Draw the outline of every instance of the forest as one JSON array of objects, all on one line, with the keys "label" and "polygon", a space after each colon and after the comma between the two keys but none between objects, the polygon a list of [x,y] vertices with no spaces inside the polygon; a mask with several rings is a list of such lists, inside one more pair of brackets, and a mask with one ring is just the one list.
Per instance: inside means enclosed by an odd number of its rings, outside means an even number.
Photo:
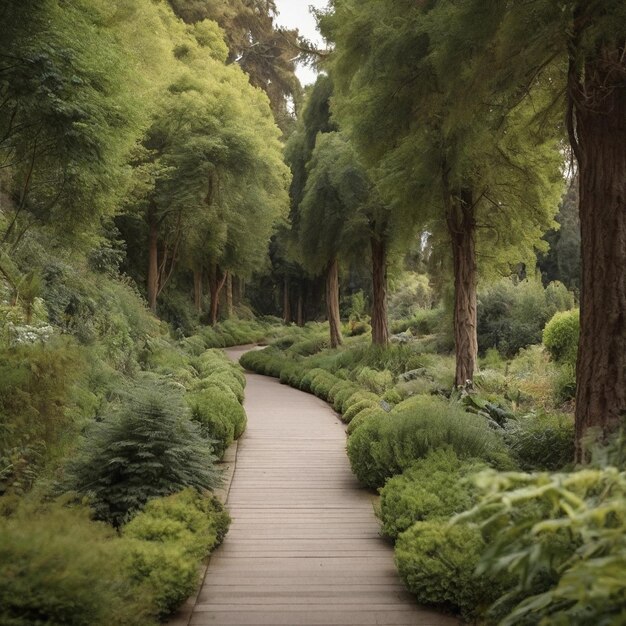
[{"label": "forest", "polygon": [[[345,425],[347,460],[361,487],[374,499],[379,532],[393,552],[398,575],[416,602],[471,624],[617,626],[626,624],[626,32],[626,3],[616,0],[422,0],[330,0],[326,9],[312,9],[325,44],[321,47],[280,22],[275,0],[4,0],[0,5],[0,625],[152,625],[167,622],[199,588],[202,562],[225,540],[231,520],[221,467],[236,441],[247,441],[246,386],[252,371],[328,402]],[[302,86],[296,70],[305,64],[317,71],[316,83]],[[257,345],[233,363],[224,348]]]}]

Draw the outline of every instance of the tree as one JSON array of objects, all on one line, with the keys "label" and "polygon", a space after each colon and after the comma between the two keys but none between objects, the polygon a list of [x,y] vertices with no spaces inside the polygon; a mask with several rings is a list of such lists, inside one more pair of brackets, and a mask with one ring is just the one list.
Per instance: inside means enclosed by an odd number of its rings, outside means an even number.
[{"label": "tree", "polygon": [[169,0],[176,14],[189,24],[208,19],[217,22],[224,31],[229,51],[227,63],[238,63],[250,79],[251,84],[265,91],[269,98],[277,123],[283,131],[287,131],[293,124],[293,112],[299,103],[301,95],[301,87],[295,72],[296,47],[298,36],[297,31],[276,28],[275,24],[276,8],[274,0]]},{"label": "tree", "polygon": [[[577,369],[576,420],[577,459],[584,459],[583,441],[589,428],[599,428],[603,438],[618,428],[626,409],[626,220],[624,181],[626,177],[626,62],[624,28],[626,21],[626,5],[618,0],[576,0],[502,3],[473,0],[457,4],[448,17],[448,27],[455,40],[464,44],[447,52],[464,70],[467,80],[466,93],[474,93],[471,103],[503,93],[503,105],[509,111],[522,101],[532,101],[537,110],[536,121],[541,124],[556,111],[561,116],[578,165],[582,263],[581,292],[581,328]],[[481,53],[468,68],[463,58],[468,47]],[[550,97],[540,102],[535,99],[538,86],[550,88]]]},{"label": "tree", "polygon": [[559,152],[554,130],[543,137],[525,131],[531,108],[520,107],[513,115],[503,116],[497,104],[484,101],[466,116],[456,103],[465,79],[439,55],[439,47],[447,45],[446,14],[453,2],[414,3],[410,2],[334,0],[330,11],[319,18],[324,34],[336,44],[329,65],[335,86],[334,113],[373,175],[384,202],[391,207],[398,223],[427,226],[434,234],[449,241],[454,279],[454,323],[456,358],[456,385],[463,385],[473,377],[477,359],[476,304],[479,258],[484,269],[499,268],[532,256],[542,234],[550,225],[556,202],[552,200],[559,187]]},{"label": "tree", "polygon": [[[132,66],[144,69],[138,50],[129,43],[126,31],[114,20],[104,19],[112,8],[100,0],[60,3],[49,0],[29,0],[25,2],[9,0],[1,8],[3,28],[0,37],[0,168],[10,171],[11,183],[10,192],[14,199],[14,213],[5,232],[0,233],[2,244],[17,246],[24,233],[36,223],[47,225],[65,236],[82,229],[84,238],[100,224],[100,217],[112,213],[123,192],[126,181],[126,159],[150,112],[141,97],[148,88],[144,79],[133,75]],[[154,48],[148,40],[145,47],[154,53]]]},{"label": "tree", "polygon": [[308,165],[307,180],[301,205],[297,237],[302,263],[313,274],[323,271],[326,278],[326,294],[327,314],[330,327],[331,348],[343,344],[339,310],[339,259],[354,256],[354,250],[363,247],[364,221],[358,210],[360,204],[366,201],[368,192],[367,181],[354,165],[351,152],[339,133],[320,133]]},{"label": "tree", "polygon": [[578,211],[578,181],[576,177],[571,183],[561,202],[556,220],[558,224],[558,229],[549,231],[544,238],[549,246],[549,251],[539,256],[539,266],[543,275],[544,285],[556,280],[561,282],[578,295],[580,291],[581,267],[581,249],[580,226]]},{"label": "tree", "polygon": [[287,170],[281,160],[279,132],[274,123],[265,95],[250,86],[245,76],[237,66],[224,64],[227,52],[214,22],[202,22],[175,32],[174,49],[178,64],[177,73],[161,99],[135,167],[137,185],[134,196],[133,210],[146,222],[148,233],[147,293],[150,307],[156,312],[157,299],[181,259],[194,274],[195,303],[198,307],[203,277],[207,277],[211,299],[209,315],[212,324],[217,321],[220,294],[229,272],[238,271],[243,275],[253,269],[266,252],[272,224],[286,205]]}]

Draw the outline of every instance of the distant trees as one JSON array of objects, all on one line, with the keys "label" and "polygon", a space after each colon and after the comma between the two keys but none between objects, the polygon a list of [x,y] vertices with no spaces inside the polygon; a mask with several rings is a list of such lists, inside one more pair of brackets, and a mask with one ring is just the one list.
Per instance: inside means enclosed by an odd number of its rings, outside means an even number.
[{"label": "distant trees", "polygon": [[286,208],[288,172],[282,161],[279,135],[265,97],[251,87],[239,67],[224,65],[227,53],[215,23],[208,21],[197,23],[176,34],[180,39],[175,48],[176,66],[172,81],[163,94],[143,142],[142,152],[135,169],[138,187],[132,207],[142,215],[148,230],[147,294],[150,307],[156,312],[157,300],[179,261],[194,275],[194,302],[199,306],[203,281],[207,280],[210,294],[209,320],[213,323],[217,322],[220,294],[230,272],[238,272],[243,276],[256,267],[266,252],[273,223]]},{"label": "distant trees", "polygon": [[332,3],[334,11],[322,17],[321,24],[326,35],[337,44],[329,65],[335,85],[334,111],[337,119],[353,142],[375,180],[384,202],[392,208],[393,219],[403,232],[416,224],[430,229],[450,246],[450,258],[454,279],[454,326],[456,353],[456,385],[463,385],[473,378],[477,360],[476,292],[479,274],[489,267],[502,267],[534,256],[534,247],[551,224],[561,184],[559,171],[560,161],[556,131],[550,128],[541,136],[528,131],[528,121],[533,111],[525,105],[505,116],[497,105],[486,100],[480,109],[465,115],[461,109],[466,85],[447,58],[438,52],[449,44],[447,40],[445,2],[425,5],[390,2],[338,0]]},{"label": "distant trees", "polygon": [[[283,164],[280,137],[267,97],[236,64],[218,23],[197,15],[188,25],[176,17],[167,4],[143,0],[82,0],[68,4],[47,0],[9,1],[0,8],[4,26],[0,35],[0,181],[11,202],[0,213],[0,253],[18,245],[26,229],[41,225],[84,252],[99,242],[102,226],[115,217],[119,229],[105,228],[126,240],[127,257],[123,268],[145,286],[149,307],[156,312],[158,299],[168,284],[183,292],[191,275],[192,292],[185,296],[200,309],[203,282],[212,295],[207,317],[216,322],[221,288],[235,272],[246,277],[263,262],[274,223],[287,209],[288,168]],[[257,11],[248,3],[239,3],[251,15]]]},{"label": "distant trees", "polygon": [[625,6],[623,2],[542,1],[533,3],[438,0],[433,2],[332,0],[330,10],[319,17],[325,35],[336,44],[329,64],[335,87],[334,111],[337,119],[374,175],[384,199],[394,207],[413,211],[437,233],[444,224],[451,250],[455,289],[456,384],[460,385],[472,377],[476,361],[476,282],[481,269],[523,260],[552,222],[556,196],[563,188],[564,139],[568,138],[579,167],[580,220],[582,236],[581,332],[577,373],[577,426],[578,458],[583,459],[582,442],[588,428],[599,426],[604,435],[614,430],[626,410],[626,227],[624,202],[626,93]]}]

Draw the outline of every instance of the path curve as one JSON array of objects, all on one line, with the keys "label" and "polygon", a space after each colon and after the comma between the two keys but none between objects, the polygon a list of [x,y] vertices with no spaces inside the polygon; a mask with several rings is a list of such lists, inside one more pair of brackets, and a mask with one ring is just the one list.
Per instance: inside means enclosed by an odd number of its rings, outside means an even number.
[{"label": "path curve", "polygon": [[[451,626],[459,623],[455,619],[418,606],[398,578],[390,545],[379,537],[370,494],[360,488],[350,469],[345,450],[345,428],[328,405],[316,397],[282,385],[275,379],[247,373],[245,408],[248,416],[248,427],[238,446],[236,467],[227,502],[233,522],[222,546],[215,551],[189,621],[193,625],[346,625],[363,626],[371,624],[437,626]],[[236,361],[249,347],[226,350],[230,357]]]}]

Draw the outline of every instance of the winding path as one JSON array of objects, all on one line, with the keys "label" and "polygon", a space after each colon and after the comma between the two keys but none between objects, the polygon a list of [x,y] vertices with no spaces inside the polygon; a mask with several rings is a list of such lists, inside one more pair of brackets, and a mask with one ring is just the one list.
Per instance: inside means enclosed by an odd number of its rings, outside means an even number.
[{"label": "winding path", "polygon": [[[187,623],[193,625],[363,625],[376,624],[392,625],[451,626],[459,623],[454,619],[418,606],[404,589],[396,573],[391,547],[379,537],[370,495],[359,487],[350,470],[345,450],[345,429],[327,404],[312,396],[282,385],[273,379],[248,373],[245,406],[248,416],[248,428],[238,445],[236,467],[227,502],[233,521],[224,543],[212,556],[203,584]],[[237,359],[246,348],[228,350],[230,358]]]}]

